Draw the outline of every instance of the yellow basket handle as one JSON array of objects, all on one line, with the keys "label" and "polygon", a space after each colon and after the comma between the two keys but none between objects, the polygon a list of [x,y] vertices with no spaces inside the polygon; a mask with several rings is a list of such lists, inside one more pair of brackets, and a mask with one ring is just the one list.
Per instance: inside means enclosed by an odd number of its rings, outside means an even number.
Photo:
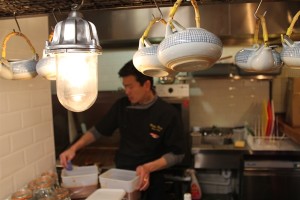
[{"label": "yellow basket handle", "polygon": [[150,31],[152,27],[156,22],[160,22],[165,25],[168,23],[163,19],[161,18],[153,18],[149,23],[141,38],[143,43],[144,43],[144,39],[147,38]]},{"label": "yellow basket handle", "polygon": [[23,33],[19,32],[12,32],[7,35],[6,36],[4,39],[3,43],[2,44],[2,58],[5,59],[6,57],[6,51],[7,43],[12,36],[19,36],[23,38],[24,40],[25,38],[25,40],[29,46],[30,46],[31,50],[35,56],[37,55],[36,52],[35,48],[33,46],[30,41]]},{"label": "yellow basket handle", "polygon": [[48,39],[48,41],[51,42],[53,38],[54,32],[53,31],[49,34]]},{"label": "yellow basket handle", "polygon": [[[200,28],[200,14],[198,5],[196,1],[197,0],[191,0],[191,2],[193,6],[195,14],[196,27],[199,28]],[[176,12],[182,1],[183,0],[177,0],[174,4],[169,13],[169,17],[168,21],[170,22],[173,19]]]},{"label": "yellow basket handle", "polygon": [[293,18],[291,23],[288,29],[287,30],[286,35],[290,37],[292,33],[293,29],[294,26],[300,15],[300,9]]},{"label": "yellow basket handle", "polygon": [[254,35],[253,43],[256,44],[258,44],[258,38],[259,28],[261,23],[259,17],[256,21]]},{"label": "yellow basket handle", "polygon": [[263,32],[263,38],[264,44],[266,47],[268,40],[268,33],[266,25],[265,17],[262,15],[257,15],[257,16],[260,20]]}]

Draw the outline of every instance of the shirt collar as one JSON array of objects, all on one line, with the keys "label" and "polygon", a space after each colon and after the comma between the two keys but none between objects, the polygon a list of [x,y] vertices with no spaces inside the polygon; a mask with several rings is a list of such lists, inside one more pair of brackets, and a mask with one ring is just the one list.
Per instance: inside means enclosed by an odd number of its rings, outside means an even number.
[{"label": "shirt collar", "polygon": [[135,104],[127,106],[127,108],[136,109],[146,109],[150,107],[157,101],[158,97],[159,96],[155,95],[152,101],[146,104]]}]

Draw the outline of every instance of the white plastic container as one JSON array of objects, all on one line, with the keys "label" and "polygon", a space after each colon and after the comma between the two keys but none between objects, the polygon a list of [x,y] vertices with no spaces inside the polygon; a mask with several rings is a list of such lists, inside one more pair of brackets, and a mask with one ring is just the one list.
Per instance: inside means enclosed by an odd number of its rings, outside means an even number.
[{"label": "white plastic container", "polygon": [[61,174],[62,182],[65,188],[66,187],[76,187],[92,185],[97,185],[98,183],[98,169],[96,165],[92,166],[90,166],[74,167],[73,170],[69,170],[63,169]]},{"label": "white plastic container", "polygon": [[89,196],[86,200],[101,200],[99,199],[108,200],[122,200],[126,194],[125,190],[121,189],[99,189],[97,190]]},{"label": "white plastic container", "polygon": [[128,193],[130,193],[136,190],[139,181],[139,177],[137,176],[135,171],[126,170],[120,169],[111,169],[107,171],[99,176],[99,179],[101,188],[118,189],[122,189],[126,191]]}]

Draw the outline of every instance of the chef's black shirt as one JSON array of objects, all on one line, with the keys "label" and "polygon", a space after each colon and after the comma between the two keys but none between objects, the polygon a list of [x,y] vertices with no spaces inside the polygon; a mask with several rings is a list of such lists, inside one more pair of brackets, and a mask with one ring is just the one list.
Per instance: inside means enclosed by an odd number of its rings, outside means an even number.
[{"label": "chef's black shirt", "polygon": [[184,135],[182,122],[178,110],[174,107],[157,96],[156,100],[148,105],[132,105],[126,96],[116,101],[116,102],[100,122],[95,125],[95,128],[100,135],[111,136],[118,127],[121,135],[120,140],[120,145],[115,158],[115,163],[117,168],[135,170],[137,166],[157,159],[167,153],[173,152],[175,155],[184,154]]}]

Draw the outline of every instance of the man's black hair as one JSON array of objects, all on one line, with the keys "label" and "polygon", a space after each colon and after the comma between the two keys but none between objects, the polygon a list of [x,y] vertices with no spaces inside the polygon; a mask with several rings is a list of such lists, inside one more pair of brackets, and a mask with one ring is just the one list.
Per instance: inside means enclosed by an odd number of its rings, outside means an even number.
[{"label": "man's black hair", "polygon": [[131,75],[135,76],[137,81],[142,85],[148,80],[150,81],[151,85],[151,90],[154,91],[153,78],[145,75],[136,69],[134,65],[132,60],[130,60],[120,69],[118,74],[119,74],[120,77],[125,77]]}]

